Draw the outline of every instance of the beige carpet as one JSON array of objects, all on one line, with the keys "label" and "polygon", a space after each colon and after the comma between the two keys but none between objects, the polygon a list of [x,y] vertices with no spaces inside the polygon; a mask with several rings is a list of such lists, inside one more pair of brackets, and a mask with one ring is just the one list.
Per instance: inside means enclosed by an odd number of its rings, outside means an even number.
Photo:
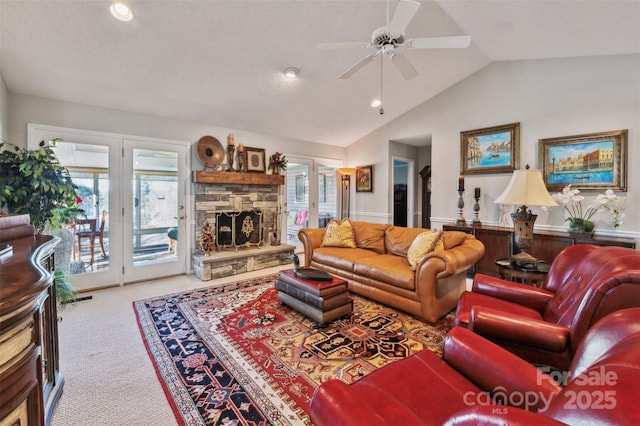
[{"label": "beige carpet", "polygon": [[92,300],[82,301],[64,308],[58,315],[63,318],[59,325],[60,368],[65,378],[64,391],[56,406],[52,419],[52,426],[101,425],[107,426],[152,425],[156,426],[177,424],[142,341],[132,306],[132,301],[205,286],[216,285],[251,277],[274,273],[283,268],[268,268],[260,271],[204,282],[192,275],[174,277],[91,292]]}]

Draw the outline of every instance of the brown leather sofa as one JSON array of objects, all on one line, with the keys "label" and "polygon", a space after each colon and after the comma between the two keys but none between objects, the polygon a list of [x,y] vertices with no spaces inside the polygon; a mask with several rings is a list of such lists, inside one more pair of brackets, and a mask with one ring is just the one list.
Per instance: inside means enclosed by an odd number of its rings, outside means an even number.
[{"label": "brown leather sofa", "polygon": [[442,237],[445,251],[428,253],[418,264],[415,271],[411,269],[406,255],[415,237],[428,230],[421,228],[407,228],[384,224],[352,221],[353,230],[356,248],[321,247],[326,228],[302,228],[297,235],[304,246],[305,266],[323,270],[347,280],[350,291],[412,314],[419,318],[433,323],[455,308],[459,297],[466,288],[466,271],[484,255],[484,245],[469,234],[456,231],[444,231]]},{"label": "brown leather sofa", "polygon": [[379,369],[350,385],[336,379],[327,380],[317,388],[311,401],[309,415],[315,426],[438,425],[583,425],[640,425],[640,412],[637,408],[640,390],[640,308],[620,310],[607,316],[590,329],[566,372],[544,371],[467,329],[457,326],[446,336],[442,359],[428,349]]},{"label": "brown leather sofa", "polygon": [[566,369],[587,330],[601,318],[614,311],[627,308],[640,307],[640,252],[632,249],[612,246],[576,245],[563,250],[554,260],[542,289],[519,284],[480,274],[475,275],[472,291],[463,293],[459,301],[454,324],[465,326],[528,361],[540,365],[548,365],[558,369]]}]

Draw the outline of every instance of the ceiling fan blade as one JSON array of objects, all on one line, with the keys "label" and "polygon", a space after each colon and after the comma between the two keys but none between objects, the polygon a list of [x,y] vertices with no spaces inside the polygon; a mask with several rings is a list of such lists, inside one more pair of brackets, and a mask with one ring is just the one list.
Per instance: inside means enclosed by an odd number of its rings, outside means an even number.
[{"label": "ceiling fan blade", "polygon": [[346,79],[362,68],[370,62],[376,55],[376,53],[370,53],[372,54],[368,55],[362,59],[352,66],[337,78],[341,79]]},{"label": "ceiling fan blade", "polygon": [[400,0],[393,16],[388,26],[389,26],[390,32],[394,35],[402,35],[417,12],[421,5],[420,3],[412,0]]},{"label": "ceiling fan blade", "polygon": [[353,48],[366,48],[370,46],[370,43],[366,42],[333,42],[329,43],[322,43],[317,46],[318,49],[332,49]]},{"label": "ceiling fan blade", "polygon": [[414,78],[418,76],[418,72],[417,71],[404,55],[398,54],[396,53],[391,56],[391,60],[394,64],[405,80],[409,80]]},{"label": "ceiling fan blade", "polygon": [[463,36],[436,37],[430,38],[418,38],[407,40],[403,45],[408,48],[425,49],[452,48],[467,48],[470,44],[471,38],[468,34]]}]

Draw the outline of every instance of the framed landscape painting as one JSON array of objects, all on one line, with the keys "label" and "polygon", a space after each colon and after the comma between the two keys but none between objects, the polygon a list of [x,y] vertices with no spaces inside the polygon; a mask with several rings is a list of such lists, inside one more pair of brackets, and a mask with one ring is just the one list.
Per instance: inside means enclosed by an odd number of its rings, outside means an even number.
[{"label": "framed landscape painting", "polygon": [[626,191],[627,156],[627,144],[628,130],[622,130],[551,138],[539,139],[539,156],[541,163],[541,169],[545,183],[549,191],[561,191],[565,186],[570,184],[574,187],[581,190],[595,190],[610,189],[618,191]]},{"label": "framed landscape painting", "polygon": [[460,132],[461,150],[461,174],[479,174],[508,173],[513,171],[519,167],[520,131],[520,122],[474,130]]}]

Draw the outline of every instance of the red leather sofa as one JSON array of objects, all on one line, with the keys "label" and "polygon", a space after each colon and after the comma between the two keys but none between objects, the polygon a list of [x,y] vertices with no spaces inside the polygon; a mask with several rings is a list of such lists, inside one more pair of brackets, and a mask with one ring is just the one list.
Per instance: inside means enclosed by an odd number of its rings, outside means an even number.
[{"label": "red leather sofa", "polygon": [[[640,390],[640,308],[617,311],[594,325],[575,354],[568,373],[554,372],[545,373],[531,364],[465,328],[456,327],[445,338],[443,358],[427,350],[405,359],[388,365],[349,385],[335,379],[329,380],[317,388],[312,399],[309,415],[315,426],[399,425],[484,424],[516,425],[571,424],[640,424],[640,412],[637,408]],[[553,379],[560,379],[564,386]]]},{"label": "red leather sofa", "polygon": [[541,289],[476,273],[471,291],[464,292],[458,302],[454,325],[462,325],[505,348],[531,363],[552,366],[558,369],[566,369],[579,344],[590,327],[601,318],[616,310],[640,306],[640,251],[619,247],[601,247],[590,245],[576,245],[566,249],[558,255],[552,264],[547,279]]}]

